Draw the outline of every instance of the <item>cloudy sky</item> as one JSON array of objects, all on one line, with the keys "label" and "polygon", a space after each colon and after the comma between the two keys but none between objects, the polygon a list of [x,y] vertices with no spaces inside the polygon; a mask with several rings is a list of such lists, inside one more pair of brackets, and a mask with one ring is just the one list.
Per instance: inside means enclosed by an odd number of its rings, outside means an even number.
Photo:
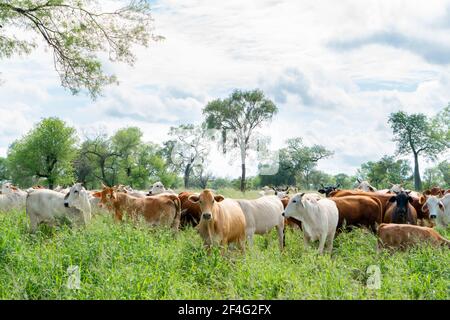
[{"label": "cloudy sky", "polygon": [[[0,156],[5,156],[10,143],[25,133],[43,117],[58,116],[77,128],[81,136],[100,129],[111,133],[123,126],[139,126],[145,134],[145,141],[164,142],[169,127],[185,123],[201,123],[202,109],[211,99],[226,97],[234,88],[247,89],[261,88],[279,107],[279,113],[262,131],[272,137],[272,148],[280,148],[287,138],[301,136],[308,145],[319,143],[336,152],[334,156],[319,163],[319,168],[328,172],[354,174],[360,164],[394,152],[395,148],[387,121],[389,113],[399,110],[434,115],[450,102],[450,1],[378,1],[340,0],[287,1],[267,0],[241,1],[160,0],[152,2],[156,33],[167,38],[146,48],[136,48],[138,60],[135,66],[105,64],[106,69],[118,75],[121,85],[107,88],[103,96],[94,102],[82,95],[74,96],[60,88],[58,78],[52,67],[51,54],[42,47],[29,56],[0,61]],[[213,170],[216,174],[239,176],[239,163],[222,160],[216,155]]]}]

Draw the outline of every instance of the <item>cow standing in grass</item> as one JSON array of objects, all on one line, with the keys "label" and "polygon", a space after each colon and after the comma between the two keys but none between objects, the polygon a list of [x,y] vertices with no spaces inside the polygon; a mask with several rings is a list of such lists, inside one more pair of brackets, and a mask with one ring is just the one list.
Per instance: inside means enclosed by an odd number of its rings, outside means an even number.
[{"label": "cow standing in grass", "polygon": [[85,225],[91,220],[91,208],[88,193],[79,182],[69,189],[69,192],[65,195],[59,192],[43,189],[35,190],[28,194],[26,201],[26,212],[30,219],[31,229],[34,232],[37,228],[39,224],[44,223],[50,225],[55,225],[66,218],[76,226]]},{"label": "cow standing in grass", "polygon": [[278,196],[265,196],[258,199],[252,200],[238,199],[237,201],[242,209],[246,219],[246,234],[249,244],[253,246],[253,238],[254,234],[262,235],[270,232],[273,228],[277,229],[280,250],[283,250],[284,244],[284,218],[282,215],[283,209],[284,211],[283,205]]},{"label": "cow standing in grass", "polygon": [[205,246],[209,248],[216,245],[220,245],[223,249],[231,243],[236,243],[243,251],[246,235],[245,231],[246,225],[245,216],[240,206],[235,200],[227,199],[220,195],[215,195],[212,191],[207,189],[202,192],[198,195],[193,195],[189,196],[189,200],[193,203],[198,204],[202,212],[199,224],[197,229],[204,242]]},{"label": "cow standing in grass", "polygon": [[287,218],[292,217],[301,221],[304,234],[304,238],[305,246],[308,246],[310,241],[314,241],[319,240],[319,253],[322,254],[326,243],[327,245],[327,251],[331,253],[333,246],[333,242],[339,218],[338,210],[335,203],[328,199],[322,199],[315,194],[308,194],[302,193],[296,195],[290,199],[290,201],[283,214]]}]

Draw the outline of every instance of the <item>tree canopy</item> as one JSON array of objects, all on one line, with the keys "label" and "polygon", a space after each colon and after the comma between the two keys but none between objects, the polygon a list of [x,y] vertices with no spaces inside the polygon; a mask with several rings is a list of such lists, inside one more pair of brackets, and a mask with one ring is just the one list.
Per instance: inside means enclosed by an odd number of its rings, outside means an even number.
[{"label": "tree canopy", "polygon": [[14,181],[21,185],[29,185],[38,180],[43,179],[42,183],[48,185],[51,189],[57,184],[68,184],[74,181],[73,169],[72,162],[76,155],[76,146],[77,138],[75,129],[69,126],[63,121],[57,118],[47,118],[38,123],[27,135],[22,138],[15,141],[8,150],[8,167],[10,174]]},{"label": "tree canopy", "polygon": [[[150,41],[156,41],[163,38],[153,34],[152,19],[150,12],[149,0],[131,0],[127,5],[107,11],[102,9],[103,2],[91,0],[2,0],[0,4],[0,58],[10,57],[16,54],[28,54],[42,42],[49,48],[54,60],[54,66],[60,78],[62,86],[68,89],[74,94],[84,89],[88,91],[92,98],[96,98],[101,92],[104,86],[118,81],[115,76],[104,72],[101,61],[101,53],[106,53],[111,62],[124,62],[132,65],[137,59],[131,48],[136,44],[148,46]],[[22,30],[26,36],[20,37],[16,30]]]},{"label": "tree canopy", "polygon": [[246,161],[249,149],[252,144],[251,140],[255,133],[255,130],[260,127],[265,122],[271,120],[273,116],[277,113],[278,109],[274,103],[265,97],[264,93],[260,90],[245,91],[235,90],[227,99],[217,99],[208,103],[203,112],[206,118],[205,122],[208,129],[216,129],[222,131],[222,144],[224,152],[226,152],[227,147],[236,148],[240,151],[242,172],[241,177],[241,191],[245,191],[246,166]]}]

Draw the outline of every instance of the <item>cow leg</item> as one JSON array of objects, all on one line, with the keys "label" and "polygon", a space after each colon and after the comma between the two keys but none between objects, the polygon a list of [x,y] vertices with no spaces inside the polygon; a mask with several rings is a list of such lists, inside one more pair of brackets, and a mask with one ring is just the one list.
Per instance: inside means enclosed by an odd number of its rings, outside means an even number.
[{"label": "cow leg", "polygon": [[284,223],[277,226],[277,230],[279,242],[280,251],[283,251],[285,243],[284,225]]},{"label": "cow leg", "polygon": [[318,248],[319,254],[323,254],[324,247],[326,242],[327,237],[327,233],[324,233],[320,235],[319,244],[319,250]]},{"label": "cow leg", "polygon": [[120,213],[120,210],[115,210],[115,213],[114,218],[116,222],[122,221],[122,219],[123,215],[121,211]]},{"label": "cow leg", "polygon": [[304,244],[305,248],[309,247],[310,239],[310,237],[306,234],[308,233],[304,232]]},{"label": "cow leg", "polygon": [[38,220],[35,216],[31,215],[30,218],[30,229],[32,233],[35,233],[37,230],[39,224]]},{"label": "cow leg", "polygon": [[332,253],[333,246],[333,242],[335,237],[335,232],[337,231],[334,231],[328,235],[327,242],[327,252]]}]

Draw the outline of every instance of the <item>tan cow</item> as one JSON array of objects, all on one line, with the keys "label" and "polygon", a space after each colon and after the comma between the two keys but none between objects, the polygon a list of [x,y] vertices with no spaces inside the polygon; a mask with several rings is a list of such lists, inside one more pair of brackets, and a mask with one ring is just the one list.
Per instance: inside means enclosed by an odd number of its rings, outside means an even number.
[{"label": "tan cow", "polygon": [[236,243],[243,252],[246,238],[246,223],[245,216],[240,206],[235,200],[227,199],[220,195],[215,195],[211,190],[207,189],[198,194],[189,196],[190,201],[199,205],[202,213],[197,229],[204,242],[205,246],[208,248],[215,245],[220,245],[223,249],[231,243]]},{"label": "tan cow", "polygon": [[415,244],[427,242],[436,246],[444,245],[450,248],[450,241],[444,238],[432,228],[403,224],[383,224],[378,227],[377,235],[378,233],[378,250],[382,248],[388,248],[393,249],[397,248],[404,249]]},{"label": "tan cow", "polygon": [[181,204],[178,196],[174,195],[165,194],[157,196],[151,196],[143,198],[139,198],[131,196],[125,193],[118,192],[114,188],[106,187],[100,192],[94,193],[95,197],[101,198],[100,204],[106,206],[109,210],[114,211],[114,216],[116,221],[122,221],[124,213],[127,213],[133,220],[140,216],[144,217],[145,221],[151,225],[157,226],[162,225],[169,226],[176,230],[179,228],[181,211]]}]

